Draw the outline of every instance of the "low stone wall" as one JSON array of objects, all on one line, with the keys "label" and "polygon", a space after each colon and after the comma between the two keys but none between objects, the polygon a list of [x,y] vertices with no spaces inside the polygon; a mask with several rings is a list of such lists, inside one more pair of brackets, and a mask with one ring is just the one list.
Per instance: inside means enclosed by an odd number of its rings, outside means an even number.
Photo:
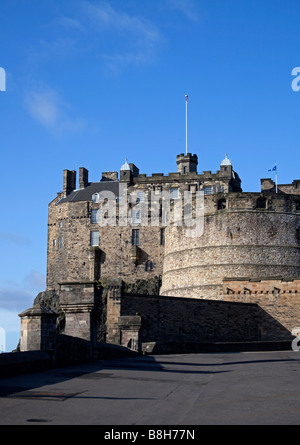
[{"label": "low stone wall", "polygon": [[[254,302],[238,302],[159,296],[121,294],[115,291],[108,298],[109,313],[115,315],[107,319],[107,330],[110,342],[129,346],[128,336],[131,329],[132,333],[132,339],[136,341],[137,327],[124,328],[124,319],[129,316],[141,317],[141,326],[139,330],[139,341],[143,344],[199,344],[221,342],[278,341],[288,341],[292,338],[291,332]],[[125,331],[128,344],[123,343],[124,334],[121,328]]]},{"label": "low stone wall", "polygon": [[56,347],[54,352],[55,364],[57,366],[72,365],[72,364],[88,362],[92,358],[93,354],[91,342],[78,338],[65,335],[57,335]]},{"label": "low stone wall", "polygon": [[12,377],[23,374],[29,373],[40,372],[49,369],[53,366],[53,359],[51,355],[45,351],[38,350],[40,351],[15,352],[11,353],[4,353],[0,354],[0,378],[7,378]]}]

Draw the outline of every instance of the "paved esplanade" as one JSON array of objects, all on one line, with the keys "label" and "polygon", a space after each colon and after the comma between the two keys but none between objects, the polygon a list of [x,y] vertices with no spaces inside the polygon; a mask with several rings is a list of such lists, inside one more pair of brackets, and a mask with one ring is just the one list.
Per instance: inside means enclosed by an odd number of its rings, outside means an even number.
[{"label": "paved esplanade", "polygon": [[0,425],[25,424],[40,424],[55,425],[59,424],[146,425],[177,425],[226,424],[300,424],[300,389],[299,385],[300,365],[300,352],[286,351],[277,352],[198,354],[151,356],[113,360],[106,360],[86,365],[56,369],[40,373],[0,380]]}]

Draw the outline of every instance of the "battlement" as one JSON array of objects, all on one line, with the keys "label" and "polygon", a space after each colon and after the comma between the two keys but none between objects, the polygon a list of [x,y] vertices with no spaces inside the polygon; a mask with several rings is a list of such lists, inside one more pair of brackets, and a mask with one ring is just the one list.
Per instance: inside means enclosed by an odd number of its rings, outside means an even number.
[{"label": "battlement", "polygon": [[[295,180],[290,184],[278,184],[277,186],[277,193],[292,194],[300,195],[300,180]],[[272,179],[268,178],[265,178],[261,179],[261,191],[263,191],[276,192],[276,184]]]}]

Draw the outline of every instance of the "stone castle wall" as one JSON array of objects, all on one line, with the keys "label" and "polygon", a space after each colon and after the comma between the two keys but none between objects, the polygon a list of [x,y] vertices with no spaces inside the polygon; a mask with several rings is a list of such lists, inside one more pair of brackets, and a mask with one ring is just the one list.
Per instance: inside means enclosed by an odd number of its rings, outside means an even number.
[{"label": "stone castle wall", "polygon": [[292,334],[297,335],[300,331],[300,279],[286,279],[274,278],[264,279],[233,279],[227,278],[223,280],[222,289],[222,300],[227,301],[258,304],[261,308],[273,318],[277,320],[280,325]]},{"label": "stone castle wall", "polygon": [[[178,171],[167,175],[160,173],[155,173],[150,176],[139,173],[139,169],[130,163],[132,170],[121,170],[119,181],[117,172],[103,172],[101,181],[97,183],[88,183],[88,171],[80,167],[79,176],[79,189],[76,189],[76,172],[65,170],[64,175],[63,191],[49,204],[47,266],[47,290],[58,290],[60,282],[96,280],[100,278],[117,277],[123,278],[127,282],[150,278],[154,275],[161,276],[163,269],[164,246],[161,242],[161,231],[166,225],[158,208],[159,219],[156,225],[152,224],[153,205],[150,201],[151,194],[169,193],[172,188],[178,188],[181,194],[187,191],[195,192],[210,187],[214,193],[221,190],[227,195],[235,189],[240,190],[240,179],[233,171],[232,166],[221,166],[217,172],[206,171],[199,175],[196,170],[198,156],[181,154],[177,157]],[[120,186],[125,186],[133,197],[127,209],[129,220],[132,211],[140,205],[137,200],[139,192],[143,192],[149,203],[149,212],[147,224],[121,225],[118,214],[116,227],[102,226],[91,222],[91,216],[92,210],[101,209],[103,205],[92,201],[92,194],[99,190],[112,190],[117,194]],[[99,231],[100,241],[98,248],[91,248],[90,236],[92,231]],[[139,229],[139,246],[132,246],[132,229]]]},{"label": "stone castle wall", "polygon": [[240,277],[263,278],[274,276],[291,277],[300,276],[300,239],[299,235],[300,219],[300,212],[296,210],[296,203],[292,195],[266,195],[265,208],[260,208],[262,195],[257,193],[239,193],[227,195],[226,209],[216,210],[216,202],[218,196],[206,197],[204,224],[204,235],[193,238],[186,237],[186,228],[170,226],[166,231],[166,242],[163,271],[161,295],[220,299],[222,292],[222,282],[225,277]]}]

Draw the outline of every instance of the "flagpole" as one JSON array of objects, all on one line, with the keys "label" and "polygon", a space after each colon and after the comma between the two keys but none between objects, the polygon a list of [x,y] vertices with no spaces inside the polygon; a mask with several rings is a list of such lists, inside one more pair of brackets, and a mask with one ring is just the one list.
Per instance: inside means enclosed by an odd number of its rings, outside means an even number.
[{"label": "flagpole", "polygon": [[276,193],[277,195],[278,187],[278,183],[277,185],[278,181],[277,178],[278,180],[277,175],[277,164],[275,164],[276,168]]},{"label": "flagpole", "polygon": [[187,121],[188,107],[188,95],[185,95],[186,99],[186,156],[188,152],[188,125]]}]

